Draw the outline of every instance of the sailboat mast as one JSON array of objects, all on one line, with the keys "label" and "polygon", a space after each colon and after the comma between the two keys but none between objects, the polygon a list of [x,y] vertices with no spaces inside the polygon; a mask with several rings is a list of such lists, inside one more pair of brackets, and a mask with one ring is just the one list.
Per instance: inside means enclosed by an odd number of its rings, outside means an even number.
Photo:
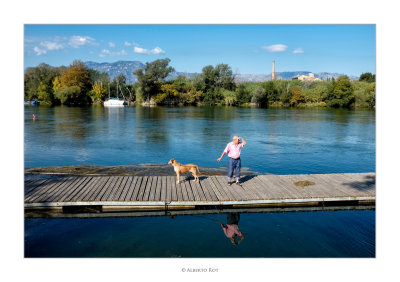
[{"label": "sailboat mast", "polygon": [[117,81],[116,94],[117,99],[118,97],[118,79]]}]

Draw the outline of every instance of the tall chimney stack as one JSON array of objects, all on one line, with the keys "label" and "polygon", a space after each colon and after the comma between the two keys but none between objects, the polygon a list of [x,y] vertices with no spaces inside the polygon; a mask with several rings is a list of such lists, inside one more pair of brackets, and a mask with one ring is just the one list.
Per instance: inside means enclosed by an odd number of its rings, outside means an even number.
[{"label": "tall chimney stack", "polygon": [[270,79],[275,80],[275,60],[273,60],[272,67],[272,78]]}]

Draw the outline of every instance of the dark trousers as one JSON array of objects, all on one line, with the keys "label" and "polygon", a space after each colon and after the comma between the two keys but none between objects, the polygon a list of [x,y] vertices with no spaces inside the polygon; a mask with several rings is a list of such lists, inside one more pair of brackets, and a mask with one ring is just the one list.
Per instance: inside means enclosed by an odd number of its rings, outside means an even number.
[{"label": "dark trousers", "polygon": [[238,213],[229,213],[227,216],[227,224],[234,224],[238,225],[240,217],[240,214]]},{"label": "dark trousers", "polygon": [[228,180],[229,180],[232,178],[234,170],[235,172],[236,179],[240,179],[241,160],[240,158],[238,159],[229,158],[228,173]]}]

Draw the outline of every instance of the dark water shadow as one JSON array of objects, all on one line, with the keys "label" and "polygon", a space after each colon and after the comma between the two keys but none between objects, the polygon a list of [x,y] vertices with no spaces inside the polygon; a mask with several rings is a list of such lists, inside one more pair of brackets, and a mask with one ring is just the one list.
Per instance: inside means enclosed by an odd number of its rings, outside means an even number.
[{"label": "dark water shadow", "polygon": [[365,176],[363,181],[356,181],[352,182],[344,183],[343,184],[351,187],[361,191],[364,190],[368,190],[375,189],[376,178],[375,175],[369,175]]}]

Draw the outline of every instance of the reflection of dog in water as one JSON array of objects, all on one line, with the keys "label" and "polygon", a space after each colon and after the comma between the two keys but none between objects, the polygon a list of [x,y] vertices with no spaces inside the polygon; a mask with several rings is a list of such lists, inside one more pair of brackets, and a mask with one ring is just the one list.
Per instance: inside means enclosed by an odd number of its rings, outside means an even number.
[{"label": "reflection of dog in water", "polygon": [[[244,237],[243,233],[239,230],[238,225],[240,217],[240,213],[229,213],[227,216],[227,222],[226,227],[222,222],[218,221],[220,224],[226,236],[231,239],[232,244],[237,245],[244,239]],[[237,241],[235,240],[237,236],[241,238]]]},{"label": "reflection of dog in water", "polygon": [[173,166],[175,171],[177,175],[177,183],[181,182],[180,181],[180,175],[186,173],[191,172],[193,175],[195,179],[194,181],[199,180],[198,173],[200,173],[197,165],[191,164],[181,165],[183,164],[178,163],[175,159],[171,159],[168,163],[168,164]]}]

